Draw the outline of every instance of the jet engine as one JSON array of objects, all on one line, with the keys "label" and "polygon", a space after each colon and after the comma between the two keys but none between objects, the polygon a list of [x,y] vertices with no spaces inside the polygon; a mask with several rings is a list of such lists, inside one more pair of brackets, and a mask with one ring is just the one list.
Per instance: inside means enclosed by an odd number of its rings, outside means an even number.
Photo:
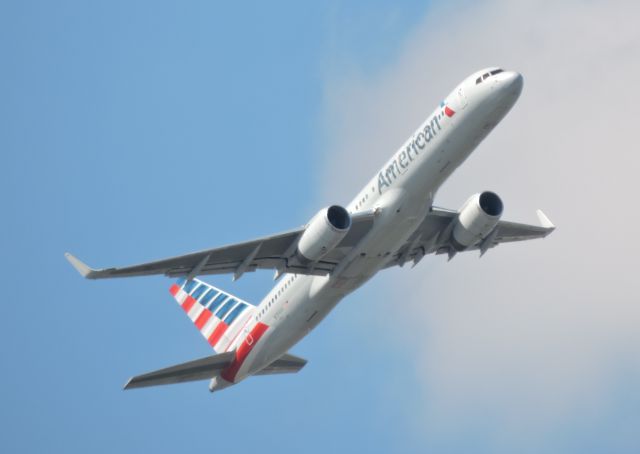
[{"label": "jet engine", "polygon": [[465,203],[459,211],[457,219],[453,228],[452,237],[452,244],[456,250],[461,251],[487,237],[498,223],[503,211],[503,204],[499,196],[492,192],[486,191],[471,196]]},{"label": "jet engine", "polygon": [[320,259],[338,245],[341,240],[346,236],[351,226],[351,218],[349,212],[343,207],[338,205],[334,205],[320,210],[311,220],[308,224],[298,243],[298,255],[303,261],[312,262]]}]

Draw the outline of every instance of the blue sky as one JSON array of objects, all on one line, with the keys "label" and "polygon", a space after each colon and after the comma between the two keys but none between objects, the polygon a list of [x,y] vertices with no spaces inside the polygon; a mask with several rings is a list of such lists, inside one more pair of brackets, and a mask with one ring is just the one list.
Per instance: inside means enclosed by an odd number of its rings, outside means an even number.
[{"label": "blue sky", "polygon": [[[132,452],[144,449],[165,452],[181,449],[246,452],[258,450],[322,452],[356,448],[380,452],[416,446],[407,427],[411,418],[413,375],[381,337],[362,337],[359,301],[373,294],[364,288],[294,350],[311,361],[303,373],[296,376],[249,380],[236,388],[211,396],[203,383],[123,393],[121,387],[130,375],[210,354],[208,348],[170,298],[167,278],[152,278],[95,282],[83,281],[62,257],[66,249],[97,266],[128,264],[251,238],[300,225],[319,208],[318,167],[324,151],[320,124],[325,76],[340,73],[343,63],[373,72],[393,56],[406,34],[426,12],[423,2],[322,2],[304,6],[299,2],[256,2],[233,5],[229,2],[19,2],[0,4],[1,106],[0,146],[5,170],[0,186],[4,208],[2,281],[7,292],[0,317],[0,337],[3,364],[0,442],[3,451]],[[257,301],[271,285],[271,273],[245,276],[238,284],[221,277],[211,281],[251,301]]]},{"label": "blue sky", "polygon": [[[270,452],[631,452],[640,452],[640,308],[638,301],[636,227],[640,222],[635,189],[640,162],[634,149],[640,74],[638,62],[640,3],[623,0],[539,0],[466,2],[294,2],[132,2],[0,2],[0,147],[5,171],[0,181],[0,201],[3,205],[0,274],[6,295],[0,307],[0,451],[13,452],[265,451]],[[427,257],[417,268],[387,271],[347,298],[294,352],[310,361],[299,375],[255,378],[211,396],[205,382],[124,392],[120,389],[130,376],[210,354],[210,349],[170,297],[168,279],[160,277],[99,281],[83,281],[62,256],[68,250],[95,266],[124,265],[253,238],[304,224],[325,202],[345,203],[458,81],[472,71],[492,64],[516,69],[525,75],[525,90],[516,107],[438,193],[436,203],[455,208],[477,190],[495,189],[505,201],[505,219],[535,223],[534,208],[544,208],[559,229],[545,241],[498,247],[482,259],[463,253],[445,265],[441,257]],[[258,301],[272,285],[272,273],[254,273],[233,284],[227,275],[208,280],[249,301]],[[614,97],[615,115],[602,114]]]}]

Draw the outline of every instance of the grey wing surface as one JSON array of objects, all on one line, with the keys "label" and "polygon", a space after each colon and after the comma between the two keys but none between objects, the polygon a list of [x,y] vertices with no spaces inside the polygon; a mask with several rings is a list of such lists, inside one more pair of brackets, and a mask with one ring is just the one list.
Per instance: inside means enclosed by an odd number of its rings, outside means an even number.
[{"label": "grey wing surface", "polygon": [[287,353],[255,374],[256,375],[265,375],[278,374],[297,373],[307,364],[307,360],[288,353]]},{"label": "grey wing surface", "polygon": [[67,259],[84,278],[93,279],[155,275],[163,274],[170,277],[191,276],[213,274],[233,274],[236,279],[246,272],[251,272],[261,269],[268,269],[299,274],[324,275],[331,272],[337,265],[370,229],[373,224],[374,214],[369,212],[353,215],[351,229],[336,247],[319,261],[311,263],[300,259],[296,256],[297,244],[306,227],[248,241],[136,265],[114,268],[93,269],[69,253],[64,254]]},{"label": "grey wing surface", "polygon": [[[403,266],[408,260],[416,264],[426,255],[431,254],[452,254],[454,247],[451,241],[451,234],[458,211],[433,207],[421,225],[403,246],[394,255],[386,267],[398,265]],[[482,255],[489,249],[503,243],[529,240],[546,237],[556,228],[542,211],[538,210],[537,214],[541,225],[533,225],[500,220],[493,231],[483,239],[465,249],[465,251],[480,251]]]},{"label": "grey wing surface", "polygon": [[129,389],[161,385],[181,383],[201,380],[210,379],[218,375],[227,367],[231,364],[235,356],[235,352],[227,352],[223,353],[187,362],[140,375],[131,378],[124,387],[124,389]]}]

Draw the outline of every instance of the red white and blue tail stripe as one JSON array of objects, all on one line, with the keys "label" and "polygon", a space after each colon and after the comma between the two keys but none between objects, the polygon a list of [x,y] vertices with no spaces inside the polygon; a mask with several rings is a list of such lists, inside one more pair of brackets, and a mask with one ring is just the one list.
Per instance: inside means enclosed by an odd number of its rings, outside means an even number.
[{"label": "red white and blue tail stripe", "polygon": [[236,344],[244,326],[255,316],[256,308],[252,305],[236,297],[197,279],[186,282],[185,279],[180,279],[170,287],[170,292],[208,342],[216,352],[223,352],[232,350],[236,348]]}]

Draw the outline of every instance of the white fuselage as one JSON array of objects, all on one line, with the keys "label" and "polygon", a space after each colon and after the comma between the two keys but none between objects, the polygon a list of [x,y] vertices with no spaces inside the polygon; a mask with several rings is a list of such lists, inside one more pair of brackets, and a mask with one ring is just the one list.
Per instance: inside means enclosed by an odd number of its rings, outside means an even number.
[{"label": "white fuselage", "polygon": [[[518,73],[490,68],[473,74],[458,85],[410,138],[363,188],[347,207],[349,213],[376,210],[375,221],[370,231],[329,276],[317,276],[285,274],[257,307],[257,315],[249,321],[236,341],[237,346],[248,337],[257,324],[268,325],[267,329],[255,343],[232,380],[234,384],[259,371],[284,354],[320,322],[342,298],[363,284],[384,267],[398,249],[404,244],[426,217],[438,188],[469,155],[506,114],[515,103],[522,89],[522,77]],[[223,379],[216,379],[213,388],[220,389],[231,384]],[[492,71],[496,73],[482,80],[482,76]]]}]

